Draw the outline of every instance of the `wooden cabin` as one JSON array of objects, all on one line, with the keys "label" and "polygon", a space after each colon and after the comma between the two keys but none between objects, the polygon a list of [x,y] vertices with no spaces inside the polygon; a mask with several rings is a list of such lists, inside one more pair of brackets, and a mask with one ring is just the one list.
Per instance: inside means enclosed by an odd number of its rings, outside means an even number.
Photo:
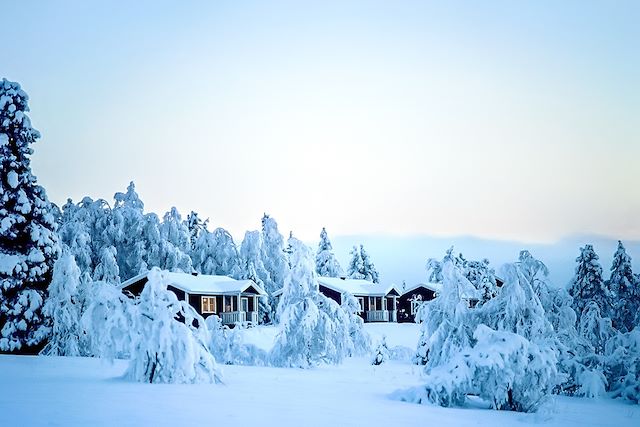
[{"label": "wooden cabin", "polygon": [[[251,280],[238,280],[225,276],[164,272],[163,276],[168,280],[167,289],[175,293],[178,299],[186,301],[201,315],[205,318],[214,314],[219,316],[224,325],[233,325],[240,323],[258,324],[258,298],[268,295],[263,289]],[[136,296],[140,295],[147,281],[147,273],[143,273],[126,281],[121,284],[122,290],[127,291]]]},{"label": "wooden cabin", "polygon": [[[415,316],[421,304],[427,301],[433,300],[442,289],[442,283],[420,283],[416,285],[405,289],[398,299],[398,323],[415,322]],[[480,298],[479,293],[468,280],[466,286],[463,290],[462,299],[467,301],[470,307],[475,307]],[[503,278],[495,277],[497,288],[502,287],[504,283]]]},{"label": "wooden cabin", "polygon": [[415,316],[421,304],[424,302],[432,300],[436,297],[437,292],[441,291],[443,285],[439,283],[420,283],[409,288],[406,288],[398,300],[398,323],[415,322]]},{"label": "wooden cabin", "polygon": [[[340,304],[342,304],[343,294],[348,293],[352,294],[358,301],[360,305],[360,315],[365,322],[397,322],[397,299],[401,293],[392,285],[388,286],[374,283],[370,281],[358,279],[340,278],[318,277],[319,290],[322,294]],[[280,289],[272,295],[278,299],[284,290]]]}]

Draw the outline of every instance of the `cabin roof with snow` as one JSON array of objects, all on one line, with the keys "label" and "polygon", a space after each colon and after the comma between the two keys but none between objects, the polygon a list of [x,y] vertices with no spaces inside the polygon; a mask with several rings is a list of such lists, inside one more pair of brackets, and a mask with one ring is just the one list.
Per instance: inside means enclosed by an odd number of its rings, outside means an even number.
[{"label": "cabin roof with snow", "polygon": [[[243,292],[252,291],[261,296],[266,296],[267,294],[261,287],[251,280],[237,280],[227,276],[194,274],[171,272],[165,272],[164,275],[168,280],[168,284],[174,287],[191,294],[214,295],[234,295]],[[147,277],[147,273],[142,273],[122,283],[121,288],[123,289]]]},{"label": "cabin roof with snow", "polygon": [[385,296],[393,292],[400,296],[400,293],[394,285],[384,285],[379,283],[377,284],[367,280],[359,279],[324,277],[318,277],[318,281],[320,285],[338,292],[343,293],[347,292],[353,295],[364,296]]},{"label": "cabin roof with snow", "polygon": [[[460,284],[461,292],[460,298],[467,300],[479,299],[480,292],[466,279]],[[427,283],[419,283],[413,286],[406,288],[402,293],[402,295],[405,295],[416,290],[421,287],[423,287],[437,293],[441,292],[443,287],[443,283],[437,283],[429,282]]]}]

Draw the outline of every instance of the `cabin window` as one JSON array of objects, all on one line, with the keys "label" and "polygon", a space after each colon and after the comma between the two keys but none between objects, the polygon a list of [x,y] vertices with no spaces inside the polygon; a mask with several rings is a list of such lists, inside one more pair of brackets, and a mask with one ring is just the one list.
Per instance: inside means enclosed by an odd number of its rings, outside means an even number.
[{"label": "cabin window", "polygon": [[214,297],[201,297],[202,314],[203,313],[215,313],[216,311],[216,298]]},{"label": "cabin window", "polygon": [[358,302],[359,306],[359,311],[357,312],[363,312],[364,310],[364,297],[357,297]]},{"label": "cabin window", "polygon": [[238,297],[236,296],[231,296],[225,295],[224,298],[224,312],[233,312],[237,311],[237,307],[238,303],[237,301]]}]

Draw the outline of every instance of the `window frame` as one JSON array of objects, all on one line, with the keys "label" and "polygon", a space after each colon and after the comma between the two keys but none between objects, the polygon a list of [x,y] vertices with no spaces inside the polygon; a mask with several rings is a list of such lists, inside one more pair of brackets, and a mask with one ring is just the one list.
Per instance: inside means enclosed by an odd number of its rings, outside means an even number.
[{"label": "window frame", "polygon": [[217,301],[215,296],[201,296],[201,309],[203,314],[215,314],[217,311]]}]

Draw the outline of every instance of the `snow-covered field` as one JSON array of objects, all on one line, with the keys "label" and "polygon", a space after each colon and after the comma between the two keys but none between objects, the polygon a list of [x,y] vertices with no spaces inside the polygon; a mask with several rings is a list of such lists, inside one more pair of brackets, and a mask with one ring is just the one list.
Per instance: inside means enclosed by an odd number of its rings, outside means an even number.
[{"label": "snow-covered field", "polygon": [[[640,406],[607,399],[597,400],[556,397],[537,414],[508,413],[482,409],[450,409],[395,401],[389,397],[396,390],[420,384],[418,367],[402,361],[393,361],[374,368],[366,358],[347,359],[342,365],[321,367],[309,370],[258,367],[224,366],[225,385],[153,385],[128,382],[121,378],[127,363],[119,360],[112,364],[100,359],[44,357],[0,356],[0,426],[159,426],[194,425],[333,426],[435,425],[440,426],[507,426],[535,423],[546,426],[640,426]],[[389,346],[415,347],[418,331],[414,324],[367,324],[367,328],[375,340],[385,334]],[[247,340],[267,350],[276,332],[275,328],[264,327],[247,331]]]}]

